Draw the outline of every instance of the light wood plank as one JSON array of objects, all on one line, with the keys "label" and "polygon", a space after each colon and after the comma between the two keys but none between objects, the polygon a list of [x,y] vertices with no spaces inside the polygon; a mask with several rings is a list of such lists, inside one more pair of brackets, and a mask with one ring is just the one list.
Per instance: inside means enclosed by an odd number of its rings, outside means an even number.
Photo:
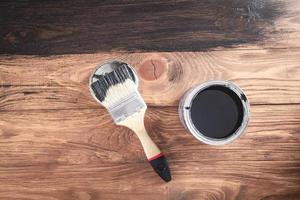
[{"label": "light wood plank", "polygon": [[[145,162],[146,158],[137,137],[128,129],[114,125],[110,117],[104,109],[83,109],[81,110],[59,110],[48,111],[40,110],[32,111],[0,112],[0,154],[2,167],[11,167],[31,165],[68,165],[107,164]],[[176,107],[171,107],[163,109],[157,108],[150,108],[146,115],[146,128],[154,141],[169,158],[171,162],[197,161],[213,163],[219,161],[243,162],[244,161],[258,163],[266,161],[300,161],[299,128],[300,120],[299,115],[300,105],[286,105],[284,106],[252,106],[252,118],[246,134],[232,144],[218,147],[206,145],[198,141],[180,125]]]},{"label": "light wood plank", "polygon": [[228,199],[243,198],[252,199],[269,198],[274,199],[299,197],[299,138],[299,106],[295,105],[285,106],[254,106],[250,125],[245,135],[234,143],[221,147],[212,147],[200,143],[183,129],[179,123],[176,108],[151,108],[147,114],[146,122],[147,128],[154,139],[164,150],[168,157],[173,175],[172,183],[166,185],[156,176],[146,161],[139,143],[133,134],[124,128],[114,126],[107,113],[103,109],[93,110],[89,109],[50,111],[39,110],[33,111],[1,112],[1,149],[0,179],[5,180],[1,185],[0,197],[4,198],[53,199],[91,198],[116,199],[141,198],[154,199],[158,198],[167,199],[200,199],[223,198]]},{"label": "light wood plank", "polygon": [[2,56],[0,60],[0,78],[1,82],[0,95],[0,110],[57,109],[86,108],[95,108],[99,106],[91,97],[88,87],[88,79],[97,64],[104,62],[109,59],[119,59],[129,63],[134,66],[140,76],[140,91],[149,106],[177,106],[180,98],[190,87],[209,80],[228,80],[234,82],[242,88],[250,99],[251,104],[295,104],[300,103],[300,50],[270,49],[268,50],[240,50],[205,52],[157,53],[115,54],[93,54],[64,56],[42,57],[14,56]]}]

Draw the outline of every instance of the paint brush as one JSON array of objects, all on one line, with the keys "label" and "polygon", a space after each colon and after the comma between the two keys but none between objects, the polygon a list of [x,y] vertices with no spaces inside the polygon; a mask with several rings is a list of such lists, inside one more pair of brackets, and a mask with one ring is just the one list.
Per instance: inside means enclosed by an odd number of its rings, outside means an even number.
[{"label": "paint brush", "polygon": [[133,73],[125,62],[116,67],[112,67],[111,71],[100,75],[94,74],[93,78],[95,79],[90,86],[94,95],[107,110],[108,110],[116,124],[124,126],[135,132],[139,139],[142,145],[147,158],[154,170],[163,180],[167,182],[171,180],[171,177],[167,161],[165,157],[149,136],[144,125],[144,117],[147,107],[143,99],[140,94],[134,81],[138,77],[134,77]]}]

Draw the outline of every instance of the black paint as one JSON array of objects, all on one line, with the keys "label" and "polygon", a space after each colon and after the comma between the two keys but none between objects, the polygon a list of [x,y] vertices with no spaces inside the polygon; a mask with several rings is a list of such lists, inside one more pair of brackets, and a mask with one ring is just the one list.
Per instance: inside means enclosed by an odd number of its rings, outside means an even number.
[{"label": "black paint", "polygon": [[99,101],[103,102],[105,100],[108,89],[112,87],[117,84],[121,84],[125,82],[128,78],[134,81],[134,76],[131,70],[127,65],[128,64],[123,63],[123,64],[116,68],[112,71],[103,75],[97,75],[95,74],[92,76],[98,80],[94,82],[91,85],[92,90],[93,90],[95,95]]},{"label": "black paint", "polygon": [[120,0],[112,1],[106,0],[100,1],[92,0],[88,1],[78,0],[58,2],[50,1],[19,0],[14,1],[0,1],[0,54],[36,54],[41,55],[87,53],[119,50],[126,51],[203,51],[218,47],[229,47],[240,44],[253,43],[264,40],[265,35],[271,35],[274,22],[282,13],[284,9],[284,1],[248,0],[183,0],[179,1],[169,0]]},{"label": "black paint", "polygon": [[237,94],[228,88],[221,86],[210,86],[196,95],[192,102],[191,109],[191,115],[192,121],[195,127],[204,135],[210,138],[219,139],[225,138],[231,135],[238,129],[242,122],[243,118],[243,106],[241,101]]}]

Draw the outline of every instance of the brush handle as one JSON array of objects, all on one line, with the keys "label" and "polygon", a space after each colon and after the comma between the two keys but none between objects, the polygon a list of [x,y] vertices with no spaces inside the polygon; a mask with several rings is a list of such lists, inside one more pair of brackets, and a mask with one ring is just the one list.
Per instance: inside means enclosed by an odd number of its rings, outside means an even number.
[{"label": "brush handle", "polygon": [[152,167],[156,172],[163,180],[167,182],[171,180],[171,177],[167,161],[165,157],[156,145],[152,140],[145,129],[144,124],[143,122],[143,124],[136,126],[134,131],[138,137],[142,144],[145,153],[148,160]]},{"label": "brush handle", "polygon": [[128,117],[127,119],[120,123],[119,124],[127,127],[134,131],[138,137],[141,143],[147,158],[152,167],[155,171],[163,180],[167,182],[171,180],[171,176],[167,161],[165,157],[150,137],[147,132],[144,125],[144,118],[145,110],[140,111],[142,112],[136,113],[132,116]]}]

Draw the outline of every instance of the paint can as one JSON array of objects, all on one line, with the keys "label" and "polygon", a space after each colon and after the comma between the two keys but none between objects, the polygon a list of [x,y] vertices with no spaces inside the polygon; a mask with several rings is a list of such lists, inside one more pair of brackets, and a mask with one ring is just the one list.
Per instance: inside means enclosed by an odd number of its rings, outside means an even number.
[{"label": "paint can", "polygon": [[227,81],[209,81],[194,87],[187,91],[180,101],[179,108],[179,114],[181,122],[190,133],[199,140],[207,144],[214,145],[222,145],[230,143],[240,137],[244,132],[250,119],[250,104],[244,92],[236,85]]}]

